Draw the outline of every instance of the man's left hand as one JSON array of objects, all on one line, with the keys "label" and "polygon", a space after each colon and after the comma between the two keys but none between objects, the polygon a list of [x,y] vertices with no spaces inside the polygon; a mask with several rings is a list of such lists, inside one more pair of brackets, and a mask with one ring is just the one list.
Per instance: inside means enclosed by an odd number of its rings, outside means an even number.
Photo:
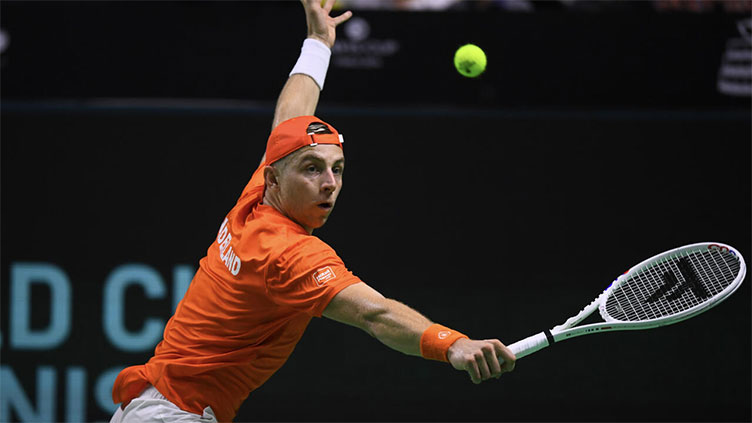
[{"label": "man's left hand", "polygon": [[330,13],[336,0],[327,0],[322,7],[322,0],[301,0],[305,10],[308,29],[308,38],[316,39],[326,44],[329,48],[333,47],[336,37],[336,27],[352,17],[352,12],[347,11],[340,15],[335,17],[331,17]]}]

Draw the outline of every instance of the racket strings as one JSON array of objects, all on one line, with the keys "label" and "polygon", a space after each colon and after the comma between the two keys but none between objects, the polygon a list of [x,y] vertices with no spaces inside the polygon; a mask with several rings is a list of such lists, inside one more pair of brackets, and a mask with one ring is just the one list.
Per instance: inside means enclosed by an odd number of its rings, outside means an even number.
[{"label": "racket strings", "polygon": [[740,263],[736,256],[726,251],[712,250],[685,252],[649,265],[638,271],[612,291],[606,303],[605,311],[609,318],[621,321],[635,321],[655,319],[679,313],[708,301],[720,293],[734,281],[740,270]]}]

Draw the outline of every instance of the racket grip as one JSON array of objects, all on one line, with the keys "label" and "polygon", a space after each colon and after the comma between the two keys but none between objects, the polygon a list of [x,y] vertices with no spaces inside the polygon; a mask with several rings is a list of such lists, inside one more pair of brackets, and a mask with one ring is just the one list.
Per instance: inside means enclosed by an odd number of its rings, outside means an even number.
[{"label": "racket grip", "polygon": [[507,346],[515,355],[517,359],[524,357],[544,348],[550,345],[545,333],[541,332]]}]

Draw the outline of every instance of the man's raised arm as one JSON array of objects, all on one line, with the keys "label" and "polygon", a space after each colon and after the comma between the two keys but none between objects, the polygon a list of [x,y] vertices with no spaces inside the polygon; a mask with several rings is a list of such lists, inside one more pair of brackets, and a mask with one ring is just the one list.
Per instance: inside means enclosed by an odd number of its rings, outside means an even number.
[{"label": "man's raised arm", "polygon": [[[353,14],[348,11],[334,18],[329,15],[336,0],[327,0],[323,7],[320,0],[301,0],[306,15],[307,29],[307,37],[303,44],[300,56],[282,90],[277,101],[272,126],[272,130],[283,121],[299,116],[314,115],[327,72],[332,48],[336,38],[336,27],[350,18]],[[261,159],[262,164],[265,160],[265,155]]]},{"label": "man's raised arm", "polygon": [[308,32],[300,57],[281,92],[276,105],[272,129],[285,120],[299,116],[314,114],[318,103],[320,92],[323,87],[330,56],[336,37],[336,27],[350,18],[353,14],[348,11],[334,18],[329,15],[336,0],[327,0],[323,7],[320,0],[301,0],[305,10]]}]

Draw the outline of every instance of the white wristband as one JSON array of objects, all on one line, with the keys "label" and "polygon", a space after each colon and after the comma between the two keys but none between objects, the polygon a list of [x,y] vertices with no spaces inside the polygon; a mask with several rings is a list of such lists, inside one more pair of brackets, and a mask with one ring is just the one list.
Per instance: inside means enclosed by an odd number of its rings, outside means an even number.
[{"label": "white wristband", "polygon": [[303,43],[300,55],[295,65],[289,75],[301,73],[310,76],[316,83],[321,91],[323,89],[324,83],[329,64],[331,54],[331,50],[323,42],[308,37]]}]

